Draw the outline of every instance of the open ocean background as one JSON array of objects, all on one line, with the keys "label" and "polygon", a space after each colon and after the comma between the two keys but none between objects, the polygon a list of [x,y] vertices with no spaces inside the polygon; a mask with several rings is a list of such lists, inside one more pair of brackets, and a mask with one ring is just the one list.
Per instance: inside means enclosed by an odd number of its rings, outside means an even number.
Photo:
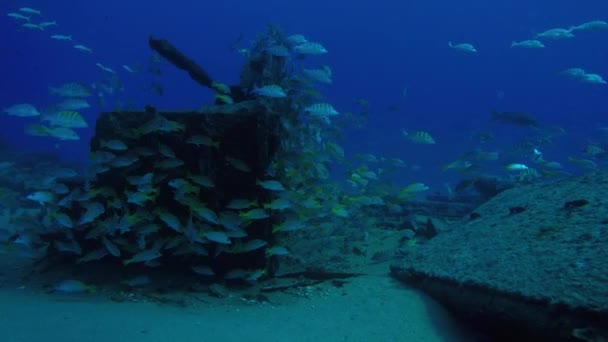
[{"label": "open ocean background", "polygon": [[[553,183],[543,188],[532,184],[604,169],[608,166],[608,84],[566,77],[563,71],[577,67],[608,80],[608,29],[576,31],[570,39],[544,40],[545,49],[511,48],[511,42],[533,39],[536,34],[555,28],[567,28],[596,20],[608,21],[608,0],[538,0],[232,1],[4,0],[0,2],[0,199],[0,334],[6,342],[31,341],[255,341],[490,341],[470,337],[487,328],[484,321],[466,330],[432,298],[389,277],[403,261],[420,260],[416,253],[437,235],[446,233],[445,254],[420,253],[456,274],[463,274],[457,266],[485,266],[490,282],[502,277],[521,287],[558,281],[538,291],[547,297],[551,319],[562,314],[561,301],[545,290],[554,286],[579,300],[585,284],[605,295],[603,281],[587,271],[603,272],[606,214],[601,177]],[[128,109],[141,112],[147,104],[163,112],[196,110],[215,101],[214,93],[154,54],[147,43],[150,36],[167,40],[206,70],[214,81],[237,86],[245,57],[237,50],[251,48],[266,65],[252,77],[291,86],[281,68],[330,68],[331,84],[313,85],[341,115],[330,122],[337,125],[369,108],[366,123],[345,128],[343,139],[334,142],[326,103],[321,113],[300,109],[309,99],[294,99],[279,132],[241,142],[251,126],[277,128],[253,120],[220,137],[196,116],[197,129],[185,129],[183,134],[161,134],[162,114],[133,126],[107,130],[92,144],[97,163],[88,169],[90,145],[100,113]],[[41,112],[63,100],[48,90],[65,84],[93,89],[89,108],[80,111],[89,127],[76,129],[81,139],[68,141],[26,134],[42,117],[15,117],[2,112],[11,106],[30,103]],[[259,33],[267,33],[269,23],[283,29],[285,36],[300,34],[326,48],[329,53],[297,59],[294,47],[287,62],[270,57],[275,37],[253,46]],[[26,7],[41,10],[41,15],[30,14],[32,23],[58,22],[44,30],[29,29],[8,15]],[[537,127],[492,120],[493,111],[539,120]],[[502,197],[487,207],[477,207],[500,191],[530,183],[523,196]],[[115,70],[115,84],[100,102],[101,86],[111,75],[98,65]],[[479,53],[470,54],[451,48],[448,42],[473,44]],[[258,147],[274,151],[276,136],[287,139],[277,153],[247,153]],[[255,292],[233,292],[232,282],[256,285]],[[267,292],[255,282],[265,277],[286,282],[270,283]],[[149,125],[153,140],[132,134]],[[255,112],[269,116],[285,109],[278,106]],[[501,299],[484,293],[496,310],[500,312]],[[521,263],[532,260],[519,268],[499,268],[510,262]],[[73,41],[51,40],[51,35],[69,35]],[[61,270],[64,255],[74,268]],[[467,296],[459,278],[456,294]],[[76,43],[87,46],[91,53],[73,48]],[[120,121],[105,115],[109,127]]]},{"label": "open ocean background", "polygon": [[[53,103],[47,89],[73,80],[87,84],[99,81],[105,75],[94,63],[100,62],[118,72],[125,91],[107,99],[105,107],[94,106],[82,112],[91,127],[80,131],[81,141],[57,142],[49,139],[24,135],[25,124],[36,122],[39,118],[0,117],[0,136],[21,150],[58,153],[63,159],[86,162],[89,140],[94,131],[93,123],[99,112],[115,109],[117,100],[139,109],[147,103],[165,109],[197,108],[213,100],[212,93],[191,81],[186,74],[164,62],[160,79],[165,94],[158,96],[145,89],[152,76],[146,71],[151,54],[146,42],[150,35],[166,38],[209,71],[212,77],[227,83],[237,83],[243,57],[227,47],[241,34],[243,48],[271,23],[278,25],[288,34],[300,33],[324,45],[330,53],[314,59],[333,68],[334,84],[321,88],[329,101],[342,113],[356,109],[355,98],[369,100],[371,111],[365,128],[348,130],[343,146],[348,155],[361,152],[400,158],[421,171],[404,174],[403,184],[418,181],[439,185],[459,175],[442,173],[441,166],[456,159],[458,155],[480,145],[470,136],[479,131],[493,131],[496,138],[487,149],[505,150],[531,133],[528,129],[498,125],[490,120],[490,110],[529,112],[544,124],[561,126],[569,133],[545,148],[544,155],[565,165],[569,155],[578,155],[588,142],[597,138],[595,128],[607,123],[607,86],[574,82],[558,74],[564,69],[578,67],[608,77],[608,46],[605,31],[582,32],[572,39],[546,42],[546,49],[510,49],[511,41],[529,39],[536,33],[555,27],[568,27],[608,16],[608,1],[437,1],[254,1],[115,1],[53,1],[13,0],[0,3],[3,14],[24,6],[41,9],[44,20],[56,20],[59,25],[42,32],[22,28],[19,23],[5,15],[1,16],[2,49],[0,106],[7,107],[15,103],[28,102],[42,108]],[[426,146],[408,143],[401,134],[402,129],[430,131],[438,144]],[[75,41],[93,49],[92,55],[76,50],[69,43],[49,39],[49,34],[70,34]],[[462,54],[448,48],[448,41],[473,43],[480,52],[476,55]],[[141,72],[130,74],[121,68],[123,64],[141,66]]]}]

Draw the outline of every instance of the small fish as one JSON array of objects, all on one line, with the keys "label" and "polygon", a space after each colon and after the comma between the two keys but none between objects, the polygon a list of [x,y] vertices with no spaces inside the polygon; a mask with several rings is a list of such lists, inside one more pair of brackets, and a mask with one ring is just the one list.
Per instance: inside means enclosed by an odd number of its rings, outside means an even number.
[{"label": "small fish", "polygon": [[220,102],[224,104],[234,104],[234,100],[229,95],[216,93],[215,92],[214,97],[215,99]]},{"label": "small fish", "polygon": [[92,49],[84,45],[80,44],[77,44],[73,46],[75,49],[89,53],[91,53],[93,52]]},{"label": "small fish", "polygon": [[409,133],[405,130],[402,130],[402,134],[408,139],[414,143],[419,144],[435,144],[436,142],[434,139],[428,132],[420,131]]},{"label": "small fish", "polygon": [[520,171],[529,169],[529,167],[524,164],[518,163],[512,163],[505,166],[505,168],[506,170],[511,171]]},{"label": "small fish", "polygon": [[518,42],[514,41],[510,44],[512,48],[518,47],[525,48],[543,48],[545,47],[543,43],[537,40],[525,40]]},{"label": "small fish", "polygon": [[304,112],[314,116],[334,116],[339,114],[331,104],[327,103],[316,103],[309,106],[304,109]]},{"label": "small fish", "polygon": [[608,29],[608,24],[606,21],[600,20],[592,20],[594,21],[586,22],[577,26],[574,26],[570,27],[569,31],[573,32],[574,31],[586,31],[599,30],[603,30]]},{"label": "small fish", "polygon": [[269,217],[269,214],[263,209],[259,208],[255,208],[245,212],[240,212],[238,216],[246,220],[259,220],[264,219]]},{"label": "small fish", "polygon": [[287,96],[284,90],[279,85],[273,84],[271,85],[267,85],[260,88],[256,87],[255,86],[252,92],[252,93],[257,95],[259,96],[275,98],[283,98]]},{"label": "small fish", "polygon": [[428,191],[429,187],[422,183],[417,182],[419,183],[413,183],[407,186],[403,189],[400,192],[400,197],[408,197],[418,192]]},{"label": "small fish", "polygon": [[568,157],[568,161],[577,164],[583,168],[590,170],[594,170],[598,168],[598,164],[593,161],[588,159],[579,159],[571,157]]},{"label": "small fish", "polygon": [[247,271],[243,269],[239,268],[234,269],[230,270],[224,274],[224,279],[227,280],[240,279],[244,279],[247,275]]},{"label": "small fish", "polygon": [[212,84],[212,88],[223,94],[229,94],[231,93],[231,89],[230,88],[227,84],[219,82],[213,81]]},{"label": "small fish", "polygon": [[175,158],[171,158],[173,159],[165,159],[155,164],[155,166],[161,169],[173,169],[181,166],[185,164],[182,160]]},{"label": "small fish", "polygon": [[29,200],[37,202],[41,205],[44,206],[47,204],[51,204],[55,202],[55,197],[53,193],[46,191],[38,191],[30,194],[25,197]]},{"label": "small fish", "polygon": [[70,35],[54,34],[56,35],[51,35],[50,38],[55,40],[62,41],[72,41],[72,36]]},{"label": "small fish", "polygon": [[126,151],[128,148],[126,144],[120,140],[115,139],[111,139],[111,140],[104,141],[106,140],[101,140],[100,143],[101,148],[104,148],[115,151]]},{"label": "small fish", "polygon": [[234,168],[235,169],[242,172],[248,173],[252,172],[251,168],[243,161],[234,157],[226,156],[225,158],[228,164]]},{"label": "small fish", "polygon": [[182,230],[182,226],[180,221],[178,217],[172,214],[165,210],[157,210],[157,215],[161,221],[162,221],[170,228],[177,232],[181,232]]},{"label": "small fish", "polygon": [[135,204],[139,206],[144,207],[146,202],[150,201],[155,199],[157,194],[156,192],[143,192],[139,191],[133,192],[127,192],[129,191],[125,192],[125,193],[127,197],[127,203]]},{"label": "small fish", "polygon": [[273,226],[273,233],[282,232],[287,232],[299,230],[305,228],[305,222],[299,220],[291,219],[292,220],[287,220],[284,222],[280,224],[276,225]]},{"label": "small fish", "polygon": [[472,44],[468,43],[463,43],[453,44],[452,42],[448,42],[448,46],[453,49],[464,52],[468,53],[472,53],[474,54],[478,52],[474,46]]},{"label": "small fish", "polygon": [[267,190],[274,191],[284,191],[285,187],[279,182],[275,180],[269,180],[263,181],[257,180],[256,185],[257,185]]},{"label": "small fish", "polygon": [[214,224],[219,225],[218,218],[217,214],[212,210],[203,205],[197,207],[194,211],[197,216],[205,220],[210,223]]},{"label": "small fish", "polygon": [[141,146],[137,146],[139,147],[136,147],[132,150],[138,155],[144,157],[150,157],[156,155],[156,152],[152,149],[147,147]]},{"label": "small fish", "polygon": [[77,171],[71,168],[58,168],[52,172],[53,177],[57,179],[70,179],[78,176],[79,174]]},{"label": "small fish", "polygon": [[585,154],[590,156],[595,157],[601,156],[606,154],[606,150],[601,146],[594,144],[589,144],[584,148],[584,152]]},{"label": "small fish", "polygon": [[191,267],[191,269],[197,274],[205,276],[215,276],[215,272],[213,270],[210,266],[202,265],[196,265]]},{"label": "small fish", "polygon": [[89,161],[93,164],[102,164],[110,162],[116,158],[116,154],[106,151],[94,151],[89,153]]},{"label": "small fish", "polygon": [[88,253],[82,257],[78,259],[77,258],[77,263],[83,263],[100,260],[106,256],[108,255],[108,253],[105,248],[99,248]]},{"label": "small fish", "polygon": [[55,194],[62,195],[66,194],[70,192],[69,188],[64,184],[60,183],[56,183],[53,187],[52,190]]},{"label": "small fish", "polygon": [[150,172],[140,176],[131,176],[127,178],[128,183],[134,186],[140,186],[150,184],[152,183],[154,174]]},{"label": "small fish", "polygon": [[8,108],[6,108],[2,111],[5,113],[12,116],[23,117],[25,117],[40,116],[40,112],[32,105],[27,103],[23,103],[21,104],[16,104]]},{"label": "small fish", "polygon": [[308,42],[308,41],[303,35],[299,34],[295,34],[287,37],[286,40],[287,43],[292,46],[299,45],[303,44]]},{"label": "small fish", "polygon": [[155,132],[169,133],[176,132],[181,132],[185,131],[185,125],[175,121],[167,120],[163,115],[159,115],[144,124],[140,127],[138,131],[142,134],[149,134]]},{"label": "small fish", "polygon": [[49,87],[50,93],[56,95],[64,97],[75,98],[84,98],[89,97],[92,95],[88,88],[84,85],[80,83],[75,82],[72,82],[61,85],[60,87]]},{"label": "small fish", "polygon": [[199,188],[193,185],[193,184],[186,180],[182,178],[176,178],[171,180],[167,183],[168,185],[176,190],[176,194],[182,195],[187,194],[198,194],[199,192]]},{"label": "small fish", "polygon": [[55,21],[45,21],[47,22],[42,22],[38,25],[43,28],[54,26],[57,26],[57,22]]},{"label": "small fish", "polygon": [[237,213],[230,211],[222,211],[218,216],[218,223],[228,230],[235,231],[240,231],[240,226],[243,224],[244,220],[239,217]]},{"label": "small fish", "polygon": [[347,218],[351,215],[350,214],[347,209],[343,205],[339,204],[335,204],[331,209],[332,214],[342,218]]},{"label": "small fish", "polygon": [[548,39],[555,40],[562,39],[573,38],[574,36],[570,30],[561,28],[553,28],[555,29],[550,29],[548,30],[535,35],[535,39]]},{"label": "small fish", "polygon": [[266,255],[267,257],[278,256],[284,256],[290,254],[289,250],[282,246],[276,245],[272,247],[271,247],[266,250]]},{"label": "small fish", "polygon": [[53,287],[54,291],[66,293],[92,293],[96,291],[95,287],[91,285],[88,285],[82,282],[77,280],[70,279],[66,280],[60,282]]},{"label": "small fish", "polygon": [[159,153],[163,156],[167,158],[176,158],[176,156],[173,150],[168,146],[164,144],[160,143],[159,142],[158,149]]},{"label": "small fish", "polygon": [[122,68],[128,72],[131,73],[135,73],[136,71],[136,70],[127,65],[122,65]]},{"label": "small fish", "polygon": [[208,177],[203,175],[190,175],[188,178],[193,182],[203,187],[210,188],[214,188],[215,186],[214,182]]},{"label": "small fish", "polygon": [[541,165],[544,167],[550,169],[560,169],[564,167],[558,162],[546,162]]},{"label": "small fish", "polygon": [[61,110],[42,115],[41,122],[48,122],[52,126],[56,126],[72,128],[84,128],[89,127],[85,120],[78,112],[74,111],[65,110]]},{"label": "small fish", "polygon": [[121,253],[121,252],[117,245],[110,240],[108,239],[104,236],[102,239],[102,243],[103,243],[106,250],[111,254],[116,257],[120,257]]},{"label": "small fish", "polygon": [[242,279],[249,283],[254,283],[256,282],[267,273],[265,269],[258,269],[256,270],[250,271],[246,273],[245,277]]},{"label": "small fish", "polygon": [[57,104],[57,108],[65,110],[70,110],[75,111],[89,108],[91,107],[89,103],[88,103],[86,99],[76,98],[68,98]]},{"label": "small fish", "polygon": [[257,206],[258,204],[255,200],[241,199],[232,199],[226,206],[226,208],[230,209],[239,210],[248,209],[252,207]]},{"label": "small fish", "polygon": [[63,213],[56,213],[52,215],[56,222],[60,224],[63,227],[68,228],[70,229],[74,227],[73,222],[69,216]]},{"label": "small fish", "polygon": [[66,241],[55,240],[54,243],[54,248],[61,252],[70,253],[78,255],[82,255],[82,249],[81,247],[76,240],[72,240]]},{"label": "small fish", "polygon": [[259,239],[255,239],[242,243],[235,243],[235,245],[231,248],[230,252],[233,253],[245,253],[259,249],[264,247],[268,244],[266,241]]},{"label": "small fish", "polygon": [[146,263],[151,261],[157,259],[162,256],[162,255],[159,250],[160,249],[153,248],[151,249],[145,250],[133,255],[133,257],[127,260],[124,260],[123,263],[124,266],[128,265],[132,263],[142,263],[140,262]]},{"label": "small fish", "polygon": [[288,209],[292,207],[292,203],[288,200],[284,198],[278,198],[269,203],[264,204],[264,208],[266,209],[275,210],[284,210]]},{"label": "small fish", "polygon": [[128,167],[136,163],[139,159],[136,155],[128,154],[126,155],[118,156],[110,162],[110,166],[114,167],[115,168],[121,168]]},{"label": "small fish", "polygon": [[266,47],[266,52],[273,56],[278,57],[286,57],[290,56],[290,53],[287,47],[283,45],[274,45],[267,48]]},{"label": "small fish", "polygon": [[11,12],[6,15],[14,19],[27,21],[28,22],[30,21],[30,17],[17,13]]},{"label": "small fish", "polygon": [[134,288],[138,287],[142,287],[147,285],[151,283],[150,277],[146,275],[142,275],[140,276],[139,276],[122,281],[121,284]]},{"label": "small fish", "polygon": [[40,16],[42,15],[40,10],[34,9],[35,8],[23,7],[18,9],[20,10],[18,11],[29,14],[34,14]]},{"label": "small fish", "polygon": [[27,23],[22,24],[22,27],[29,29],[36,30],[44,31],[44,28],[36,24],[30,23],[29,22]]},{"label": "small fish", "polygon": [[607,84],[607,83],[600,75],[592,73],[587,73],[589,74],[585,74],[581,79],[582,82],[593,84]]},{"label": "small fish", "polygon": [[314,81],[322,83],[330,84],[332,83],[331,74],[331,69],[328,68],[330,67],[324,66],[324,68],[318,69],[303,69],[303,74],[310,79]]},{"label": "small fish", "polygon": [[98,217],[105,213],[105,209],[104,205],[98,202],[91,202],[93,203],[88,203],[84,206],[86,210],[80,219],[78,223],[80,226],[85,224],[94,222]]},{"label": "small fish", "polygon": [[70,140],[71,141],[80,140],[80,138],[76,132],[72,129],[68,127],[63,127],[57,126],[59,127],[48,127],[44,130],[46,130],[46,135],[52,137],[56,138],[62,141],[66,141]]},{"label": "small fish", "polygon": [[561,74],[571,78],[578,79],[582,78],[586,75],[586,71],[584,69],[580,68],[568,68],[570,69],[563,70],[561,73]]},{"label": "small fish", "polygon": [[528,126],[534,127],[538,127],[539,123],[534,117],[527,113],[521,112],[500,112],[492,111],[491,116],[492,120],[501,122],[502,123],[508,124],[525,127]]},{"label": "small fish", "polygon": [[328,50],[320,44],[319,43],[309,42],[308,41],[294,47],[294,51],[299,54],[304,55],[319,55],[328,53]]},{"label": "small fish", "polygon": [[221,244],[231,244],[230,238],[225,234],[227,233],[216,231],[208,231],[210,232],[205,232],[203,236],[208,240],[214,242]]},{"label": "small fish", "polygon": [[219,148],[219,142],[213,140],[213,139],[206,135],[194,135],[187,139],[186,142],[193,145],[200,146],[204,146],[216,148]]},{"label": "small fish", "polygon": [[443,171],[450,170],[457,170],[461,172],[467,171],[469,168],[473,166],[474,165],[470,162],[466,160],[459,159],[443,166]]},{"label": "small fish", "polygon": [[[96,66],[97,66],[103,71],[112,74],[116,74],[116,72],[112,69],[108,67],[107,67],[102,64],[98,62],[97,61]],[[88,52],[93,52],[91,51],[90,51]]]}]

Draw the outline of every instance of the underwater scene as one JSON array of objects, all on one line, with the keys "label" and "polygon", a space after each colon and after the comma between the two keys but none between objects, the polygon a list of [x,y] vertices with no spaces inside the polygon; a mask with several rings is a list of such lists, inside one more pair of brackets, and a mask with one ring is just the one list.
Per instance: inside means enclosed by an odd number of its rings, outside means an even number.
[{"label": "underwater scene", "polygon": [[0,335],[3,342],[57,341],[608,341],[608,1],[365,1],[144,1],[7,0],[0,2],[3,51],[0,68]]}]

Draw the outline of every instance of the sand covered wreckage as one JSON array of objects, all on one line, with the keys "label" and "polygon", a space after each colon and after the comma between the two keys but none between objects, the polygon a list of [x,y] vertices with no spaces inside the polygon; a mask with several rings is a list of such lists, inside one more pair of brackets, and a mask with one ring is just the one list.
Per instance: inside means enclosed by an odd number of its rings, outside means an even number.
[{"label": "sand covered wreckage", "polygon": [[608,341],[608,199],[608,175],[604,172],[548,183],[527,185],[502,192],[475,210],[471,215],[417,248],[408,250],[401,260],[392,263],[391,272],[394,277],[423,290],[473,326],[481,328],[498,340],[511,341]]}]

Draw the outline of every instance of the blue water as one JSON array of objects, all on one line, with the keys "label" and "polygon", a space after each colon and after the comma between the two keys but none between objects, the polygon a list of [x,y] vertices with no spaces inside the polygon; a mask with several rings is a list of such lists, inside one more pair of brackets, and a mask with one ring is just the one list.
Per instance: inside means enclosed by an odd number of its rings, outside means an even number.
[{"label": "blue water", "polygon": [[[349,155],[360,152],[400,158],[409,164],[419,165],[422,172],[404,172],[403,180],[439,184],[458,175],[441,173],[441,165],[454,160],[458,155],[480,145],[470,136],[475,132],[492,130],[497,137],[488,150],[506,150],[531,132],[524,128],[501,126],[488,120],[490,110],[530,112],[544,124],[559,125],[569,133],[543,148],[544,155],[565,164],[568,156],[579,156],[587,142],[602,139],[595,126],[608,123],[607,86],[578,83],[560,76],[559,71],[576,66],[608,78],[608,31],[581,32],[573,39],[547,42],[544,50],[510,49],[511,41],[529,39],[533,34],[555,27],[566,27],[608,17],[608,1],[577,1],[436,1],[254,1],[93,1],[59,0],[51,1],[3,1],[0,10],[5,14],[25,5],[42,10],[44,20],[56,20],[59,25],[42,32],[28,30],[4,14],[0,18],[2,49],[0,107],[27,101],[43,108],[53,102],[47,88],[71,81],[99,82],[105,74],[94,64],[100,62],[117,70],[125,91],[109,99],[105,107],[94,107],[82,113],[91,124],[99,112],[113,110],[117,100],[133,103],[136,108],[148,104],[167,109],[197,108],[212,100],[212,92],[194,83],[182,72],[165,63],[160,78],[164,91],[162,98],[142,89],[154,78],[146,70],[151,53],[147,45],[148,36],[167,38],[208,70],[213,78],[229,84],[237,84],[242,57],[227,46],[240,35],[244,35],[242,48],[270,23],[279,25],[289,34],[300,33],[323,44],[330,52],[314,61],[332,66],[335,83],[321,88],[328,100],[341,112],[356,110],[355,98],[367,98],[372,108],[365,128],[348,130],[344,146]],[[24,135],[23,127],[38,120],[4,116],[0,116],[0,135],[21,150],[54,152],[69,160],[86,161],[89,141],[94,129],[80,130],[80,142],[61,142]],[[437,145],[412,145],[401,136],[400,129],[431,131]],[[93,48],[93,55],[77,51],[70,44],[49,39],[49,34],[71,34],[75,41]],[[473,43],[479,51],[478,55],[461,54],[448,48],[448,41]],[[121,69],[122,64],[141,64],[142,71],[132,75]],[[386,110],[389,105],[398,106],[396,111]]]}]

